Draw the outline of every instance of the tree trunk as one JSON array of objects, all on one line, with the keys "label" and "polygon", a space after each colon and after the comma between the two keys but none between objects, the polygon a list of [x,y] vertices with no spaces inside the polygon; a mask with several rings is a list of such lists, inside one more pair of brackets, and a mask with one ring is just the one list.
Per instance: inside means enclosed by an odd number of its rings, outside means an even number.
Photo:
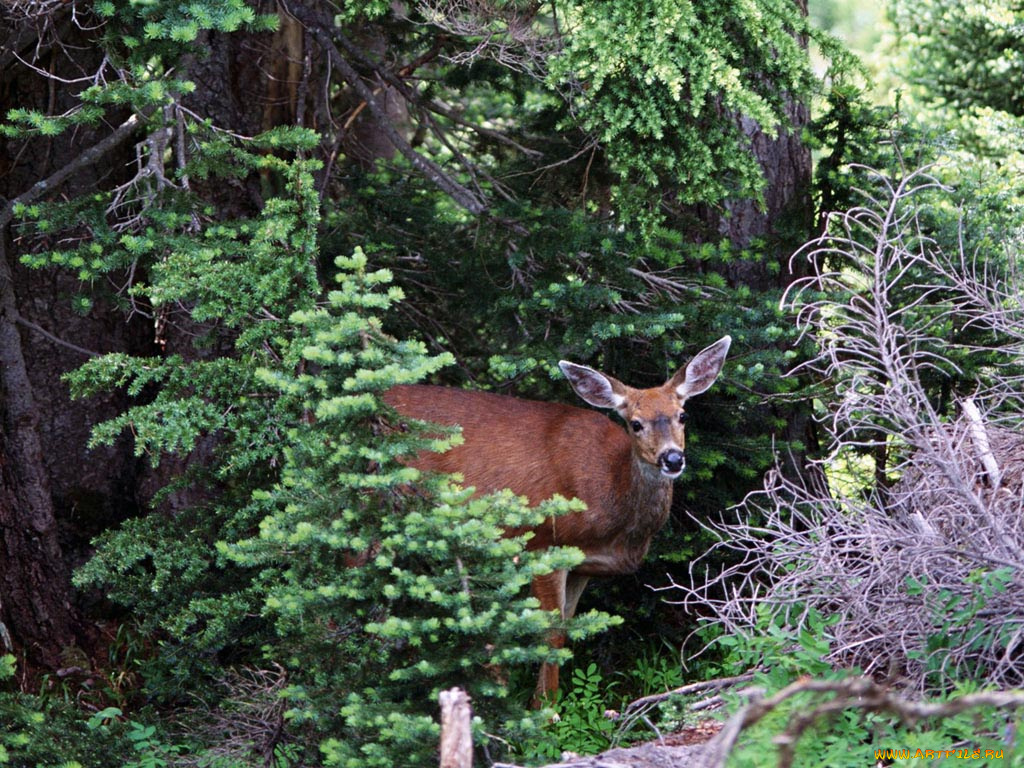
[{"label": "tree trunk", "polygon": [[[48,497],[40,493],[46,491],[45,481],[40,488],[39,477],[32,477],[41,467],[41,457],[27,458],[21,450],[11,450],[5,433],[0,452],[0,643],[5,651],[21,651],[32,664],[54,669],[62,665],[67,651],[78,644],[84,628],[72,603],[69,576],[58,541],[56,520]],[[7,336],[10,324],[5,321],[0,324],[0,336]],[[6,347],[8,341],[4,338],[0,343]]]},{"label": "tree trunk", "polygon": [[[127,334],[125,323],[111,324],[102,312],[84,318],[71,311],[70,298],[80,287],[73,278],[53,270],[29,270],[18,263],[19,243],[11,226],[16,205],[51,197],[56,191],[76,192],[122,164],[112,157],[135,133],[138,121],[130,121],[116,130],[102,125],[53,138],[0,139],[0,624],[0,651],[16,649],[33,665],[52,669],[67,665],[67,652],[80,645],[88,649],[94,634],[78,612],[70,580],[71,564],[62,542],[61,515],[92,528],[79,539],[78,546],[101,527],[92,508],[97,498],[110,499],[113,488],[124,488],[126,473],[134,472],[132,454],[122,448],[88,454],[85,447],[94,420],[121,409],[111,401],[72,404],[61,375],[82,363],[87,347],[107,352]],[[52,38],[33,36],[36,18],[0,20],[0,104],[58,114],[74,105],[75,99],[17,60],[33,60],[40,70],[70,78],[101,58],[102,52],[74,38],[76,27],[69,23],[63,5],[50,17],[51,29],[67,33],[66,48],[51,46]],[[73,50],[82,60],[72,62],[65,54]],[[108,166],[95,169],[100,160]]]},{"label": "tree trunk", "polygon": [[791,103],[787,112],[792,128],[773,135],[766,134],[758,125],[745,118],[739,119],[743,131],[750,139],[754,154],[763,170],[765,181],[763,206],[754,199],[727,200],[720,208],[703,207],[699,214],[706,231],[712,232],[720,239],[727,239],[737,250],[749,248],[756,240],[762,241],[766,258],[758,262],[748,259],[736,259],[726,268],[726,276],[732,285],[746,285],[758,293],[786,287],[796,276],[790,270],[790,255],[813,234],[813,206],[811,199],[812,162],[810,149],[802,143],[801,133],[809,121],[809,111],[803,103]]},{"label": "tree trunk", "polygon": [[[811,198],[812,158],[810,148],[802,141],[802,133],[811,120],[807,104],[789,98],[785,112],[787,127],[768,134],[754,121],[741,116],[736,117],[740,129],[749,139],[752,152],[761,167],[765,181],[762,203],[753,199],[730,199],[718,207],[699,206],[696,212],[703,240],[713,242],[725,239],[738,250],[748,248],[756,241],[762,241],[763,260],[737,259],[727,267],[724,274],[733,285],[745,285],[758,292],[784,288],[798,276],[790,271],[790,255],[814,234],[814,206]],[[803,14],[807,14],[806,0],[793,0]]]},{"label": "tree trunk", "polygon": [[72,605],[69,576],[59,544],[57,524],[38,432],[38,413],[23,354],[13,285],[5,247],[0,239],[0,392],[2,396],[3,430],[0,436],[0,557],[0,636],[9,650],[14,650],[14,639],[32,662],[53,668],[59,666],[61,652],[73,645],[80,623]]},{"label": "tree trunk", "polygon": [[[741,129],[749,138],[753,153],[761,166],[765,180],[763,203],[753,199],[730,200],[717,207],[699,206],[696,213],[704,240],[712,242],[726,240],[738,251],[749,248],[756,243],[763,258],[757,261],[750,259],[736,259],[724,268],[723,274],[732,286],[747,286],[759,295],[783,290],[794,281],[806,275],[806,260],[791,260],[792,254],[815,234],[814,205],[811,197],[812,179],[812,158],[810,148],[803,142],[802,133],[811,120],[807,104],[790,99],[786,109],[787,128],[769,135],[753,120],[737,117]],[[769,407],[787,423],[779,437],[791,446],[802,444],[805,450],[794,450],[782,457],[785,470],[793,476],[807,473],[805,454],[816,447],[817,439],[808,403],[773,403]],[[793,0],[805,16],[807,12],[806,0]]]}]

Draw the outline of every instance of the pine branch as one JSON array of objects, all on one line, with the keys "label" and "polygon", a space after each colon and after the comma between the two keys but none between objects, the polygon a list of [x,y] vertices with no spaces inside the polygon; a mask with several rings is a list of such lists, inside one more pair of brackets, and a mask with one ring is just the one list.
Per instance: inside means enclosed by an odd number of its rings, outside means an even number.
[{"label": "pine branch", "polygon": [[[147,115],[133,114],[113,132],[79,155],[71,162],[56,171],[48,177],[37,182],[22,194],[9,201],[0,212],[0,230],[7,226],[13,218],[15,208],[19,205],[29,204],[47,192],[57,187],[76,172],[97,162],[131,136]],[[9,275],[0,273],[0,279],[9,279]],[[0,264],[0,271],[5,268]]]},{"label": "pine branch", "polygon": [[287,6],[286,11],[302,23],[327,53],[333,67],[364,102],[381,130],[396,149],[424,176],[453,199],[459,205],[474,215],[483,214],[488,208],[478,196],[445,173],[443,169],[430,159],[416,151],[400,133],[388,116],[386,111],[378,102],[372,89],[366,84],[339,49],[336,40],[346,49],[353,46],[338,29],[326,30],[331,26],[315,12],[298,4]]}]

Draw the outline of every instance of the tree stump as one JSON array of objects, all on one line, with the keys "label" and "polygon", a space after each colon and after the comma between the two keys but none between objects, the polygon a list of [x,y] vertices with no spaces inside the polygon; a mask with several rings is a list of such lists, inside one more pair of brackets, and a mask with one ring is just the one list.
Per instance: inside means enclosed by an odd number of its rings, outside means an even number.
[{"label": "tree stump", "polygon": [[440,693],[439,698],[441,713],[440,768],[472,768],[472,746],[470,697],[461,689],[456,687]]}]

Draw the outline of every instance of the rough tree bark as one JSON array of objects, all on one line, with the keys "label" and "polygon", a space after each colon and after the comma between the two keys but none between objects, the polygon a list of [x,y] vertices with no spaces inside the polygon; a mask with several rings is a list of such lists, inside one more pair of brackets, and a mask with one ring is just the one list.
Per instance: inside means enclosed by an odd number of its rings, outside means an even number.
[{"label": "rough tree bark", "polygon": [[[112,401],[73,405],[60,375],[81,363],[91,348],[107,352],[130,334],[125,323],[110,323],[110,313],[98,312],[84,319],[72,311],[69,299],[78,287],[71,278],[53,271],[32,271],[19,264],[19,245],[13,225],[15,205],[48,198],[58,191],[79,190],[95,181],[100,160],[116,165],[111,155],[124,149],[139,125],[136,118],[115,129],[105,126],[51,139],[0,140],[0,650],[16,650],[35,667],[61,667],[76,646],[88,648],[96,635],[77,611],[69,576],[72,566],[65,543],[80,537],[70,531],[73,526],[90,527],[117,505],[110,500],[124,495],[125,475],[135,467],[130,453],[118,447],[87,456],[85,446],[91,424],[118,408]],[[56,115],[69,106],[68,97],[23,62],[31,60],[58,77],[74,77],[100,53],[85,46],[71,46],[83,60],[74,62],[53,44],[58,30],[70,44],[75,33],[63,6],[54,6],[52,16],[0,18],[0,100],[5,106],[31,108]]]},{"label": "rough tree bark", "polygon": [[[9,408],[4,411],[4,431],[0,435],[0,651],[21,651],[34,663],[53,668],[60,666],[63,652],[76,644],[84,628],[79,620],[71,599],[69,575],[57,537],[57,525],[38,448],[38,440],[32,423],[13,424]],[[18,331],[7,318],[0,318],[0,363],[7,372],[12,348],[10,336]],[[4,386],[4,398],[7,404],[13,399],[9,387]]]},{"label": "rough tree bark", "polygon": [[0,436],[0,571],[0,635],[8,651],[15,650],[14,638],[32,660],[50,667],[58,666],[61,649],[73,645],[79,625],[71,604],[69,577],[59,544],[56,519],[38,431],[38,411],[23,356],[14,286],[3,240],[7,236],[0,226],[0,392],[2,396],[2,432]]},{"label": "rough tree bark", "polygon": [[0,542],[5,556],[0,562],[0,623],[0,632],[10,651],[14,649],[13,637],[31,661],[49,667],[60,666],[62,653],[77,643],[89,644],[90,636],[72,601],[69,568],[61,548],[51,481],[40,433],[41,410],[28,370],[21,329],[37,325],[22,318],[7,241],[8,230],[17,204],[28,204],[59,186],[76,172],[95,163],[127,141],[140,123],[134,116],[116,130],[48,176],[39,180],[0,209],[0,390],[2,405],[0,508]]},{"label": "rough tree bark", "polygon": [[[739,129],[749,138],[752,151],[762,169],[765,181],[762,202],[752,199],[727,200],[721,207],[701,206],[696,212],[702,234],[701,239],[716,241],[724,238],[738,249],[748,248],[757,240],[762,241],[765,258],[758,262],[747,259],[737,259],[727,268],[725,275],[734,285],[746,285],[759,292],[785,287],[798,276],[791,273],[789,261],[793,251],[813,236],[814,208],[811,198],[812,170],[811,150],[803,141],[803,132],[811,121],[807,104],[790,98],[785,111],[786,129],[768,132],[749,118],[737,117]],[[807,0],[792,0],[803,15],[807,15]]]},{"label": "rough tree bark", "polygon": [[[84,288],[73,275],[57,269],[30,269],[19,263],[22,253],[54,246],[19,229],[13,215],[15,203],[71,198],[87,192],[109,189],[133,171],[136,159],[132,144],[144,136],[136,122],[76,128],[56,137],[35,136],[25,139],[0,138],[0,468],[0,650],[18,648],[37,666],[59,667],[63,650],[88,643],[91,633],[79,614],[70,581],[71,570],[88,556],[88,540],[134,513],[191,460],[202,461],[210,446],[205,444],[191,457],[173,457],[154,471],[133,456],[128,438],[111,448],[86,448],[92,426],[125,410],[128,398],[119,393],[72,402],[61,376],[80,365],[90,353],[124,352],[155,355],[153,320],[138,316],[129,323],[118,309],[94,295],[93,311],[83,317],[72,311],[70,298]],[[331,86],[329,60],[305,29],[285,23],[280,34],[204,32],[200,44],[203,52],[177,69],[198,85],[184,105],[223,128],[247,137],[279,124],[309,124],[328,119],[318,102]],[[78,107],[77,92],[100,65],[104,52],[88,30],[73,21],[72,4],[15,2],[0,6],[0,104],[6,109],[25,108],[56,116]],[[214,205],[223,218],[249,216],[260,209],[267,191],[256,173],[236,184],[191,182],[194,193]],[[360,157],[386,156],[394,151],[387,137],[388,113],[382,112],[352,135],[369,148]],[[162,350],[191,357],[202,354],[192,344],[194,328],[170,325]],[[166,511],[195,501],[199,490],[174,495]],[[347,72],[363,91],[368,87],[343,60]],[[204,354],[228,354],[221,348]]]}]

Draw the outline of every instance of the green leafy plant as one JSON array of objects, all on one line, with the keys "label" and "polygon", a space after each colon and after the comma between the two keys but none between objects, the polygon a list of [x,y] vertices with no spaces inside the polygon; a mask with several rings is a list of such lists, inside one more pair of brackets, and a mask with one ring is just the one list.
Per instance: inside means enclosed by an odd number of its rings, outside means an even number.
[{"label": "green leafy plant", "polygon": [[646,649],[636,659],[633,668],[628,671],[627,676],[637,697],[660,693],[684,685],[684,680],[678,652],[671,649]]},{"label": "green leafy plant", "polygon": [[[659,220],[657,213],[638,209],[645,196],[633,194],[637,186],[658,187],[671,177],[685,203],[717,201],[730,196],[756,196],[764,183],[762,173],[737,122],[716,120],[723,111],[756,122],[767,132],[786,127],[783,93],[807,95],[815,81],[799,36],[813,33],[796,6],[784,0],[761,0],[747,4],[722,1],[703,3],[665,3],[621,2],[611,6],[598,2],[578,2],[566,8],[564,23],[572,32],[551,65],[550,82],[573,93],[573,110],[563,125],[581,124],[607,152],[610,168],[620,179],[618,206],[628,214],[644,214],[648,224]],[[817,35],[825,48],[835,48],[825,36]]]},{"label": "green leafy plant", "polygon": [[[957,677],[981,678],[985,671],[980,652],[988,648],[1007,648],[1013,640],[1013,625],[1002,622],[994,623],[985,619],[991,611],[990,606],[1003,603],[1014,578],[1015,569],[1010,567],[992,569],[978,568],[968,575],[966,582],[976,586],[968,593],[956,593],[946,588],[930,589],[927,575],[908,577],[906,584],[907,595],[922,601],[924,610],[930,613],[934,631],[928,635],[922,647],[908,650],[908,658],[920,662],[924,667],[924,673],[933,686],[940,687],[950,674],[948,668],[953,662],[962,665]],[[965,659],[950,659],[951,649],[956,649]]]},{"label": "green leafy plant", "polygon": [[591,663],[584,668],[576,667],[552,704],[556,716],[543,729],[536,740],[530,742],[522,751],[526,754],[558,760],[564,750],[581,754],[595,754],[608,748],[616,724],[606,715],[615,682],[606,682],[595,664]]},{"label": "green leafy plant", "polygon": [[142,723],[131,719],[122,721],[124,713],[118,707],[108,707],[93,714],[87,721],[87,726],[92,732],[109,733],[116,722],[119,726],[118,731],[130,746],[132,756],[123,763],[125,768],[163,768],[173,764],[175,758],[183,753],[185,749],[182,745],[165,743],[159,735],[155,725]]},{"label": "green leafy plant", "polygon": [[[1010,765],[1024,765],[1024,748],[1001,741],[1008,728],[1015,728],[1021,717],[992,703],[966,707],[952,706],[947,715],[921,719],[900,712],[901,698],[893,691],[893,702],[861,707],[865,696],[878,695],[886,689],[862,677],[857,670],[837,670],[821,660],[827,645],[828,620],[814,615],[808,620],[816,629],[811,633],[773,624],[764,625],[764,634],[749,641],[743,639],[733,646],[740,652],[732,658],[742,666],[756,659],[761,663],[750,685],[758,690],[761,702],[785,691],[793,691],[742,733],[728,760],[730,766],[784,765],[822,764],[853,768],[874,760],[898,757],[901,765],[931,765],[936,757],[982,759],[998,751]],[[941,705],[980,691],[977,685],[964,684],[944,695],[930,698],[923,706]],[[720,715],[727,719],[749,700],[736,693],[727,693],[728,709]],[[908,710],[922,702],[903,700]],[[781,743],[789,756],[784,759]]]},{"label": "green leafy plant", "polygon": [[0,656],[0,765],[29,766],[36,768],[116,768],[123,765],[122,756],[127,753],[118,733],[107,730],[96,732],[84,719],[73,698],[68,701],[51,695],[35,696],[8,689],[16,671],[16,658],[8,654]]}]

